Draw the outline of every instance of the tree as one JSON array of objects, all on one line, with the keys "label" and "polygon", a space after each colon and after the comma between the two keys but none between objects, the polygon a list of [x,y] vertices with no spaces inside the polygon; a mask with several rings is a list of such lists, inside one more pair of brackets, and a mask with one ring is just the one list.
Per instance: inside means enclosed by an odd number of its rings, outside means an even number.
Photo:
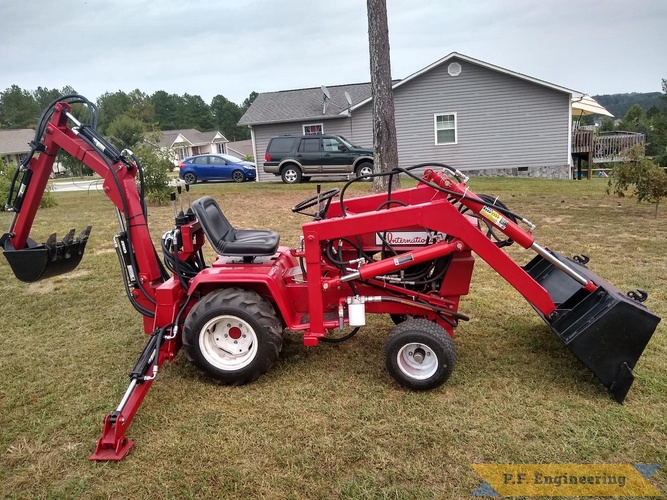
[{"label": "tree", "polygon": [[155,107],[150,97],[138,89],[135,89],[128,94],[128,98],[130,99],[131,107],[126,113],[129,117],[133,118],[146,125],[154,123],[155,119]]},{"label": "tree", "polygon": [[172,130],[181,128],[178,120],[184,106],[183,98],[175,94],[170,94],[162,90],[156,92],[150,97],[154,110],[154,118],[161,130]]},{"label": "tree", "polygon": [[145,194],[146,198],[149,202],[161,204],[169,199],[170,191],[168,173],[174,166],[170,159],[170,151],[157,146],[160,140],[159,133],[147,140],[138,144],[134,152],[141,163],[143,168]]},{"label": "tree", "polygon": [[179,128],[195,128],[201,131],[210,131],[215,129],[215,120],[210,108],[202,98],[198,95],[191,95],[186,93],[183,97],[184,105],[178,118],[180,122]]},{"label": "tree", "polygon": [[631,191],[631,196],[636,196],[638,202],[644,201],[655,204],[655,215],[657,219],[659,204],[661,199],[667,197],[667,175],[663,169],[644,156],[642,147],[638,145],[627,150],[623,161],[613,169],[608,182],[607,194],[613,193],[620,197],[625,197],[627,191]]},{"label": "tree", "polygon": [[41,111],[38,106],[32,94],[16,85],[13,85],[0,94],[0,124],[4,128],[12,129],[33,128],[36,124]]},{"label": "tree", "polygon": [[99,111],[99,118],[98,129],[102,134],[106,133],[107,127],[119,116],[126,113],[131,109],[132,101],[130,97],[124,92],[119,90],[118,92],[112,93],[107,92],[101,95],[97,100],[97,104]]},{"label": "tree", "polygon": [[213,99],[210,107],[216,122],[218,129],[230,140],[241,140],[250,138],[249,130],[245,127],[239,126],[237,124],[244,112],[242,108],[227,99],[221,95],[216,95]]},{"label": "tree", "polygon": [[243,102],[241,106],[242,109],[245,114],[245,112],[250,106],[252,104],[259,94],[257,92],[253,91],[249,94],[249,95]]},{"label": "tree", "polygon": [[[387,17],[386,0],[367,0],[367,6],[369,33],[369,47],[370,59],[373,125],[374,167],[375,172],[387,172],[398,165],[398,154],[395,123],[395,117],[390,62],[390,52]],[[389,181],[388,176],[380,176],[373,179],[373,189],[377,191],[386,191],[389,187]],[[400,188],[399,176],[393,176],[392,189]]]},{"label": "tree", "polygon": [[143,140],[145,129],[144,125],[138,120],[126,114],[124,114],[117,117],[107,128],[107,135],[109,139],[117,148],[121,150],[126,148],[130,149]]}]

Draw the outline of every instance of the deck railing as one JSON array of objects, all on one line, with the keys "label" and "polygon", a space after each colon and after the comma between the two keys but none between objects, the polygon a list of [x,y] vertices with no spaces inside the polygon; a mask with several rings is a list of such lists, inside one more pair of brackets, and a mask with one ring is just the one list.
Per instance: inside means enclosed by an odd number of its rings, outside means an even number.
[{"label": "deck railing", "polygon": [[628,149],[636,145],[645,146],[645,134],[629,132],[618,132],[595,134],[592,130],[579,129],[574,132],[572,138],[572,153],[591,153],[592,163],[615,162],[621,161],[623,153]]}]

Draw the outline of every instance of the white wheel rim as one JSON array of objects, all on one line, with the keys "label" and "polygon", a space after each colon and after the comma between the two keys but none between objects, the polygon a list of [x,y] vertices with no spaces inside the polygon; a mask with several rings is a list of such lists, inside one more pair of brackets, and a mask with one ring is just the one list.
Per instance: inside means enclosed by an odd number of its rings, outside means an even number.
[{"label": "white wheel rim", "polygon": [[359,172],[360,176],[359,174],[360,177],[365,177],[373,173],[373,169],[369,167],[362,167]]},{"label": "white wheel rim", "polygon": [[239,181],[239,180],[243,180],[244,177],[242,173],[237,171],[233,173],[233,179]]},{"label": "white wheel rim", "polygon": [[295,171],[291,169],[287,169],[285,173],[285,180],[289,182],[290,183],[296,182],[297,178],[297,175]]},{"label": "white wheel rim", "polygon": [[[397,364],[400,371],[407,377],[418,380],[423,380],[427,379],[435,374],[439,365],[437,357],[434,351],[426,345],[421,343],[410,343],[404,345],[399,351],[397,355]],[[421,355],[424,359],[419,360]]]},{"label": "white wheel rim", "polygon": [[194,176],[191,174],[185,174],[184,178],[185,182],[189,184],[193,183],[194,179]]},{"label": "white wheel rim", "polygon": [[214,318],[207,322],[202,329],[199,336],[199,344],[200,350],[207,362],[216,368],[227,371],[239,370],[251,363],[257,354],[258,346],[257,336],[253,328],[245,321],[235,316],[222,315]]}]

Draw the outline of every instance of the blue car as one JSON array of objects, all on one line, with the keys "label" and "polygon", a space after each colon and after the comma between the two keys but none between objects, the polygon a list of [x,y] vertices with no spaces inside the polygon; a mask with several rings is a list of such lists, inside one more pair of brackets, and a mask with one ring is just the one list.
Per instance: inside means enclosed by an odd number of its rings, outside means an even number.
[{"label": "blue car", "polygon": [[194,184],[199,181],[218,180],[232,180],[236,182],[242,182],[248,180],[255,180],[256,176],[256,167],[254,163],[248,162],[227,154],[206,154],[185,158],[179,166],[179,177],[184,180],[187,184]]}]

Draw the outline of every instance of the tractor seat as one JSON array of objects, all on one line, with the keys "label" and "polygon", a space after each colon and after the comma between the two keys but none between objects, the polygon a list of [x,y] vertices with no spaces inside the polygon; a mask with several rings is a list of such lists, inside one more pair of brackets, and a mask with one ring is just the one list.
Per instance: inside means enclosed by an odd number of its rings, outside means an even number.
[{"label": "tractor seat", "polygon": [[280,237],[279,233],[267,230],[242,230],[236,229],[231,225],[222,212],[215,199],[209,196],[205,196],[194,201],[192,207],[203,229],[206,236],[218,254],[224,256],[242,256],[245,260],[257,256],[270,256],[276,253]]}]

